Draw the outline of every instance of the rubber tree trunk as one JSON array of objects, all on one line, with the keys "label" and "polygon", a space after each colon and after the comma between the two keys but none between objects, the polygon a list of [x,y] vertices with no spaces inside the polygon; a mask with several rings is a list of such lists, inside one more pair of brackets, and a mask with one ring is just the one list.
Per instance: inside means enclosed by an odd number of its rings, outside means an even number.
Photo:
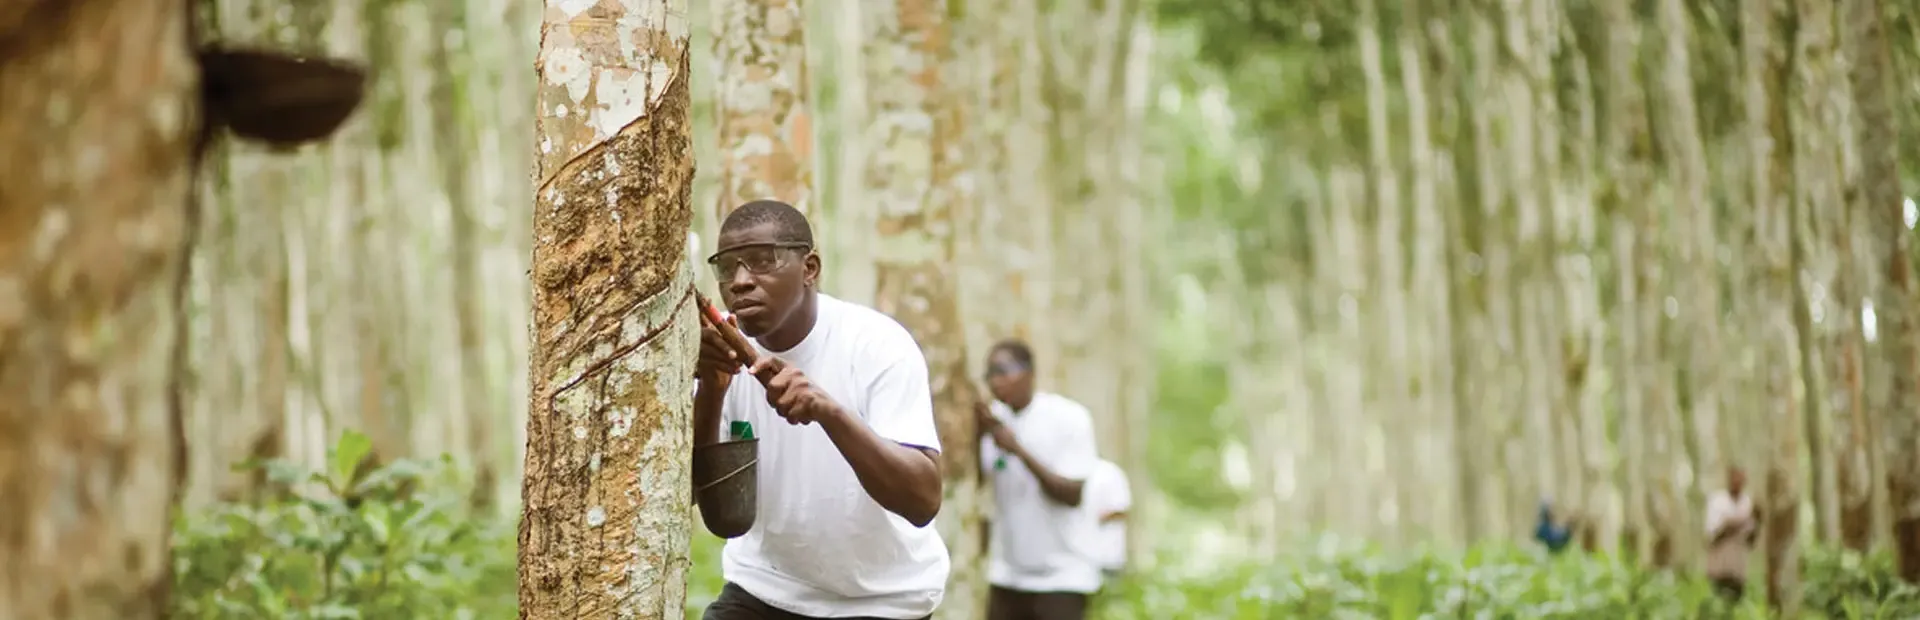
[{"label": "rubber tree trunk", "polygon": [[1852,2],[1848,17],[1848,42],[1853,48],[1854,63],[1850,78],[1859,111],[1863,194],[1869,220],[1880,238],[1872,245],[1876,260],[1883,261],[1880,288],[1874,295],[1888,383],[1884,409],[1875,415],[1884,430],[1885,472],[1895,551],[1901,577],[1910,583],[1920,583],[1920,424],[1913,413],[1920,408],[1920,384],[1920,340],[1915,335],[1914,285],[1909,247],[1912,231],[1904,225],[1893,87],[1887,83],[1894,68],[1886,32],[1887,20],[1880,2]]},{"label": "rubber tree trunk", "polygon": [[537,159],[533,223],[531,381],[519,548],[521,618],[681,618],[684,612],[692,506],[688,468],[697,319],[691,304],[692,268],[687,256],[692,175],[687,6],[683,0],[553,5],[547,10],[536,69],[540,77],[534,145]]},{"label": "rubber tree trunk", "polygon": [[971,408],[979,398],[967,372],[969,357],[959,311],[960,283],[955,253],[955,223],[972,205],[971,189],[962,176],[969,107],[966,97],[948,94],[952,85],[962,83],[950,69],[952,28],[945,0],[867,0],[862,4],[864,90],[858,93],[872,120],[861,139],[862,191],[877,209],[873,236],[880,241],[875,253],[875,307],[907,326],[927,356],[936,419],[942,445],[945,494],[937,525],[949,548],[953,569],[939,617],[957,619],[979,618],[986,603],[977,450],[978,436]]},{"label": "rubber tree trunk", "polygon": [[788,202],[806,214],[812,201],[812,119],[805,101],[809,91],[804,13],[801,0],[725,0],[708,9],[712,14],[712,53],[719,72],[715,77],[714,114],[718,123],[720,192],[715,211],[721,218],[733,208],[753,200],[770,198]]},{"label": "rubber tree trunk", "polygon": [[1766,561],[1767,599],[1776,608],[1796,605],[1798,592],[1797,547],[1799,504],[1798,440],[1800,433],[1792,385],[1795,378],[1792,372],[1797,337],[1792,320],[1792,306],[1802,302],[1793,298],[1790,223],[1795,179],[1792,174],[1793,138],[1788,129],[1788,87],[1792,73],[1790,14],[1768,2],[1748,4],[1742,14],[1743,54],[1751,201],[1754,206],[1757,259],[1754,283],[1758,292],[1765,379],[1769,389],[1761,414],[1772,431],[1764,454],[1766,468],[1755,508],[1763,513],[1762,544]]},{"label": "rubber tree trunk", "polygon": [[184,465],[178,411],[179,298],[189,231],[190,150],[196,135],[197,69],[190,53],[187,6],[178,0],[10,2],[0,13],[0,119],[0,158],[10,170],[0,188],[0,395],[0,495],[6,505],[0,540],[0,617],[46,619],[163,618],[168,595],[170,510]]},{"label": "rubber tree trunk", "polygon": [[[1684,437],[1696,476],[1686,488],[1687,506],[1704,506],[1705,486],[1700,480],[1718,480],[1724,469],[1716,432],[1724,387],[1721,380],[1719,256],[1713,202],[1708,199],[1709,172],[1695,98],[1690,39],[1692,28],[1685,4],[1679,0],[1662,0],[1656,10],[1662,52],[1658,72],[1659,103],[1665,108],[1659,133],[1661,152],[1673,165],[1671,174],[1678,194],[1677,261],[1686,286],[1674,287],[1682,309],[1682,323],[1688,326],[1684,336],[1686,400]],[[1698,510],[1685,510],[1678,516],[1686,533],[1698,531]],[[1697,536],[1688,535],[1686,555],[1693,558],[1702,550]]]}]

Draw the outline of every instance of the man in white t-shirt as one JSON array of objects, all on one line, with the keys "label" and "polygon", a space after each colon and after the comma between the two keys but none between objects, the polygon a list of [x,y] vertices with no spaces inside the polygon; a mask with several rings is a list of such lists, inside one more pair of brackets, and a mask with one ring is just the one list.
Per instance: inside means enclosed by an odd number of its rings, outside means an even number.
[{"label": "man in white t-shirt", "polygon": [[1085,483],[1082,500],[1083,542],[1083,554],[1090,558],[1109,580],[1118,577],[1125,568],[1127,557],[1127,516],[1132,504],[1128,478],[1123,469],[1115,463],[1103,459],[1098,461],[1092,474]]},{"label": "man in white t-shirt", "polygon": [[946,546],[930,524],[941,506],[942,479],[927,365],[921,350],[904,326],[878,311],[817,292],[820,263],[806,217],[784,202],[752,201],[727,216],[717,242],[720,250],[709,258],[733,323],[753,341],[759,361],[748,370],[713,329],[703,326],[695,416],[695,445],[717,443],[723,426],[758,437],[757,519],[749,533],[726,542],[721,565],[727,585],[705,612],[706,620],[837,618],[919,619],[929,617],[942,600],[950,566]]},{"label": "man in white t-shirt", "polygon": [[1003,341],[989,351],[987,381],[996,401],[977,408],[982,434],[982,466],[995,496],[995,512],[989,527],[988,580],[991,586],[987,620],[1080,620],[1085,616],[1089,595],[1101,587],[1101,567],[1081,549],[1088,528],[1082,508],[1085,484],[1099,464],[1090,412],[1081,405],[1060,395],[1035,391],[1031,350],[1019,341]]},{"label": "man in white t-shirt", "polygon": [[1744,594],[1749,553],[1757,537],[1759,522],[1750,494],[1744,494],[1745,472],[1738,467],[1728,470],[1726,489],[1714,492],[1707,500],[1705,526],[1708,539],[1707,576],[1715,591],[1728,601],[1737,603]]}]

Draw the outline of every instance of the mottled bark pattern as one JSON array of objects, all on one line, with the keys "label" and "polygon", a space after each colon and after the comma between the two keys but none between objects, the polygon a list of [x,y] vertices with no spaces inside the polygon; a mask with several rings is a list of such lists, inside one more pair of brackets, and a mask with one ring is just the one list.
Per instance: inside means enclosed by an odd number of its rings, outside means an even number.
[{"label": "mottled bark pattern", "polygon": [[[1719,248],[1714,217],[1715,204],[1708,199],[1709,172],[1695,98],[1690,37],[1691,23],[1683,0],[1661,0],[1656,10],[1661,38],[1658,101],[1665,111],[1658,135],[1665,160],[1669,161],[1677,195],[1674,235],[1677,239],[1679,269],[1685,285],[1674,287],[1673,294],[1683,309],[1680,324],[1687,326],[1677,338],[1684,357],[1687,392],[1683,434],[1695,479],[1685,490],[1686,506],[1705,506],[1707,481],[1717,480],[1725,470],[1717,431],[1723,393],[1719,325],[1721,319]],[[1692,558],[1704,548],[1696,533],[1702,528],[1701,511],[1689,508],[1682,513],[1681,531],[1687,534],[1687,555]]]},{"label": "mottled bark pattern", "polygon": [[[1491,503],[1492,493],[1486,478],[1491,468],[1480,429],[1473,368],[1477,356],[1472,331],[1476,323],[1475,274],[1469,274],[1469,265],[1478,260],[1473,247],[1475,231],[1461,206],[1470,195],[1466,190],[1459,193],[1460,202],[1442,210],[1442,226],[1445,230],[1446,316],[1448,328],[1442,331],[1449,363],[1442,365],[1442,377],[1453,411],[1449,433],[1454,451],[1454,483],[1459,495],[1457,517],[1462,538],[1469,541],[1495,535],[1497,525],[1485,507]],[[1443,119],[1450,111],[1452,123],[1441,122],[1452,148],[1447,157],[1468,163],[1473,155],[1470,139],[1486,114],[1472,102],[1474,68],[1453,43],[1464,19],[1454,19],[1429,27],[1426,48],[1433,59],[1434,81]],[[1457,188],[1463,184],[1457,180],[1452,184]]]},{"label": "mottled bark pattern", "polygon": [[441,121],[432,125],[440,188],[446,194],[451,279],[447,303],[453,307],[453,347],[457,354],[449,364],[457,390],[448,396],[456,414],[437,416],[456,463],[471,472],[473,505],[485,508],[495,503],[499,473],[494,429],[504,417],[497,411],[492,373],[488,372],[485,345],[485,302],[493,295],[481,278],[482,256],[478,237],[482,229],[469,179],[474,152],[472,128],[477,126],[475,110],[460,86],[478,72],[469,66],[467,47],[472,41],[462,22],[470,2],[430,3],[432,29],[439,34],[430,54],[432,81],[432,115]]},{"label": "mottled bark pattern", "polygon": [[1812,520],[1808,529],[1815,544],[1829,545],[1838,539],[1838,502],[1830,440],[1831,419],[1828,413],[1838,391],[1830,382],[1820,362],[1837,352],[1820,348],[1824,330],[1813,314],[1815,304],[1826,306],[1830,295],[1809,285],[1829,280],[1832,252],[1817,242],[1820,220],[1845,207],[1840,191],[1838,128],[1843,124],[1836,108],[1834,5],[1833,0],[1798,0],[1793,10],[1797,15],[1794,73],[1791,83],[1793,95],[1788,103],[1792,136],[1793,192],[1789,219],[1792,284],[1794,314],[1804,397],[1800,399],[1801,443],[1805,446]]},{"label": "mottled bark pattern", "polygon": [[1674,511],[1681,510],[1664,491],[1673,477],[1672,462],[1662,459],[1666,414],[1659,338],[1663,292],[1658,287],[1659,230],[1655,212],[1645,204],[1651,171],[1647,168],[1652,136],[1647,123],[1647,101],[1639,79],[1642,33],[1630,6],[1619,3],[1600,3],[1606,36],[1602,81],[1597,89],[1604,97],[1601,107],[1606,124],[1601,162],[1608,185],[1602,188],[1601,208],[1612,213],[1618,277],[1620,369],[1623,380],[1620,441],[1624,458],[1622,493],[1626,495],[1627,521],[1636,532],[1634,544],[1651,565],[1664,566],[1663,549],[1672,549]]},{"label": "mottled bark pattern", "polygon": [[756,199],[774,198],[791,204],[805,213],[812,201],[812,126],[807,104],[808,82],[802,0],[722,0],[710,8],[714,20],[712,40],[716,87],[714,116],[719,121],[720,201],[715,212],[722,215],[734,207]]},{"label": "mottled bark pattern", "polygon": [[1885,473],[1899,575],[1909,583],[1920,583],[1920,421],[1913,412],[1920,411],[1920,336],[1916,333],[1915,294],[1909,245],[1912,232],[1905,226],[1901,194],[1893,86],[1889,84],[1893,67],[1883,3],[1854,1],[1847,16],[1848,42],[1852,44],[1853,68],[1850,78],[1859,115],[1864,214],[1879,237],[1870,245],[1875,259],[1884,261],[1882,289],[1874,292],[1888,385],[1884,411],[1875,412],[1878,423],[1884,425]]},{"label": "mottled bark pattern", "polygon": [[686,259],[692,172],[686,12],[683,2],[666,0],[557,2],[548,5],[542,29],[536,146],[538,156],[532,272],[531,384],[520,538],[521,618],[681,618],[684,612],[691,506],[688,470],[693,362],[697,348],[697,324],[690,302],[692,265]]},{"label": "mottled bark pattern", "polygon": [[0,396],[0,536],[0,617],[28,619],[144,619],[164,616],[168,587],[170,507],[177,484],[176,404],[177,286],[186,240],[197,74],[189,48],[186,4],[175,1],[67,0],[0,9],[0,169],[8,170],[0,186]]},{"label": "mottled bark pattern", "polygon": [[[1446,257],[1451,243],[1446,233],[1448,215],[1439,204],[1439,141],[1435,127],[1440,119],[1437,109],[1444,109],[1449,82],[1439,69],[1443,58],[1431,50],[1445,41],[1444,32],[1427,32],[1431,24],[1437,31],[1444,22],[1427,14],[1435,9],[1429,3],[1416,1],[1405,4],[1396,37],[1400,66],[1400,84],[1405,95],[1408,135],[1409,192],[1416,240],[1414,281],[1422,283],[1424,307],[1440,310],[1424,314],[1425,328],[1438,337],[1425,341],[1427,352],[1417,380],[1426,387],[1420,407],[1436,415],[1412,459],[1425,464],[1426,482],[1444,490],[1459,481],[1460,462],[1441,452],[1459,422],[1460,412],[1448,381],[1447,365],[1453,350],[1444,336],[1452,326],[1450,282]],[[1462,519],[1459,494],[1441,492],[1432,496],[1423,516],[1428,529],[1443,540],[1464,541],[1466,521]]]},{"label": "mottled bark pattern", "polygon": [[[1839,543],[1861,554],[1870,551],[1875,534],[1875,499],[1880,485],[1875,475],[1877,444],[1869,420],[1864,371],[1866,346],[1862,321],[1865,264],[1857,250],[1863,246],[1860,236],[1870,221],[1872,206],[1866,202],[1866,181],[1858,173],[1858,158],[1845,155],[1858,153],[1861,124],[1856,114],[1841,114],[1842,121],[1831,136],[1841,154],[1835,157],[1841,181],[1833,207],[1813,210],[1827,228],[1823,233],[1835,258],[1831,287],[1832,311],[1826,316],[1832,324],[1824,347],[1825,367],[1835,409],[1829,414],[1832,425],[1830,441],[1834,462]],[[1859,33],[1849,31],[1849,13],[1874,0],[1849,0],[1841,4],[1837,35],[1842,56],[1857,64],[1862,52],[1849,44]],[[1848,77],[1834,70],[1835,88],[1852,96]],[[1827,101],[1835,107],[1847,108],[1848,100]]]},{"label": "mottled bark pattern", "polygon": [[[981,517],[974,497],[978,484],[977,432],[971,408],[978,398],[969,377],[965,335],[958,312],[959,281],[954,273],[955,223],[971,201],[970,187],[958,181],[964,146],[964,98],[946,96],[942,67],[952,52],[945,0],[867,0],[861,4],[866,29],[861,57],[865,73],[864,103],[872,121],[859,138],[863,144],[863,189],[877,206],[876,307],[910,329],[927,357],[936,418],[942,445],[947,498],[954,503],[942,507],[939,525],[957,567],[980,561]],[[950,587],[940,613],[943,618],[968,618],[983,601],[983,584],[958,581]]]},{"label": "mottled bark pattern", "polygon": [[1766,563],[1766,597],[1774,608],[1798,604],[1798,549],[1796,543],[1799,526],[1798,408],[1792,391],[1796,335],[1791,315],[1793,306],[1790,223],[1794,186],[1792,137],[1788,125],[1788,86],[1792,75],[1791,30],[1785,27],[1792,18],[1790,7],[1772,1],[1748,3],[1742,10],[1744,82],[1750,179],[1756,249],[1752,282],[1759,296],[1763,372],[1768,392],[1758,415],[1763,427],[1771,430],[1764,456],[1765,472],[1755,504],[1763,519],[1762,546]]},{"label": "mottled bark pattern", "polygon": [[[1386,28],[1373,0],[1360,0],[1358,30],[1361,65],[1367,95],[1368,179],[1368,201],[1374,216],[1371,249],[1375,254],[1378,283],[1375,321],[1384,345],[1370,350],[1371,365],[1395,376],[1405,376],[1410,347],[1404,270],[1403,213],[1389,130],[1388,85],[1381,31]],[[1412,516],[1424,511],[1415,490],[1426,485],[1420,479],[1423,471],[1410,451],[1390,457],[1387,467],[1393,481],[1389,502],[1393,505],[1387,531],[1406,536],[1413,528],[1398,527],[1399,522],[1428,523],[1426,519]],[[1385,381],[1372,388],[1380,400],[1381,424],[1402,427],[1406,432],[1424,434],[1425,416],[1408,416],[1412,399],[1404,381]]]}]

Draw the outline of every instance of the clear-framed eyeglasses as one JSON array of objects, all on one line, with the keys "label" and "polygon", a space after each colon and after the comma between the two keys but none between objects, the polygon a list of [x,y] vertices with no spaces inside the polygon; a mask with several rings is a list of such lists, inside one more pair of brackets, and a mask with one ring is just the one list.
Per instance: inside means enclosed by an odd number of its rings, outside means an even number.
[{"label": "clear-framed eyeglasses", "polygon": [[752,275],[764,275],[786,267],[793,258],[803,256],[811,250],[811,245],[802,243],[777,243],[739,247],[717,253],[707,259],[716,279],[721,282],[731,280],[739,268],[744,268]]}]

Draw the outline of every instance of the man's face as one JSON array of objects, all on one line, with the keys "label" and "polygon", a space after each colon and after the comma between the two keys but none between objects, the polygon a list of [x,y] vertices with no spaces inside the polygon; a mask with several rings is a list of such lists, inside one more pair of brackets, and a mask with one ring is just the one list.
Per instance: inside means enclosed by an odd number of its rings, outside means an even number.
[{"label": "man's face", "polygon": [[1032,369],[1019,361],[1010,353],[1004,350],[996,350],[989,355],[986,376],[988,385],[996,400],[1014,406],[1022,406],[1031,400],[1033,389]]},{"label": "man's face", "polygon": [[721,249],[707,260],[713,270],[723,302],[737,318],[742,332],[749,337],[760,337],[782,326],[802,303],[807,288],[817,277],[820,265],[818,256],[803,244],[780,241],[776,224],[765,223],[722,233],[717,242]]},{"label": "man's face", "polygon": [[1727,484],[1729,492],[1737,496],[1743,489],[1746,481],[1746,477],[1743,471],[1738,469],[1734,469],[1729,471]]}]

